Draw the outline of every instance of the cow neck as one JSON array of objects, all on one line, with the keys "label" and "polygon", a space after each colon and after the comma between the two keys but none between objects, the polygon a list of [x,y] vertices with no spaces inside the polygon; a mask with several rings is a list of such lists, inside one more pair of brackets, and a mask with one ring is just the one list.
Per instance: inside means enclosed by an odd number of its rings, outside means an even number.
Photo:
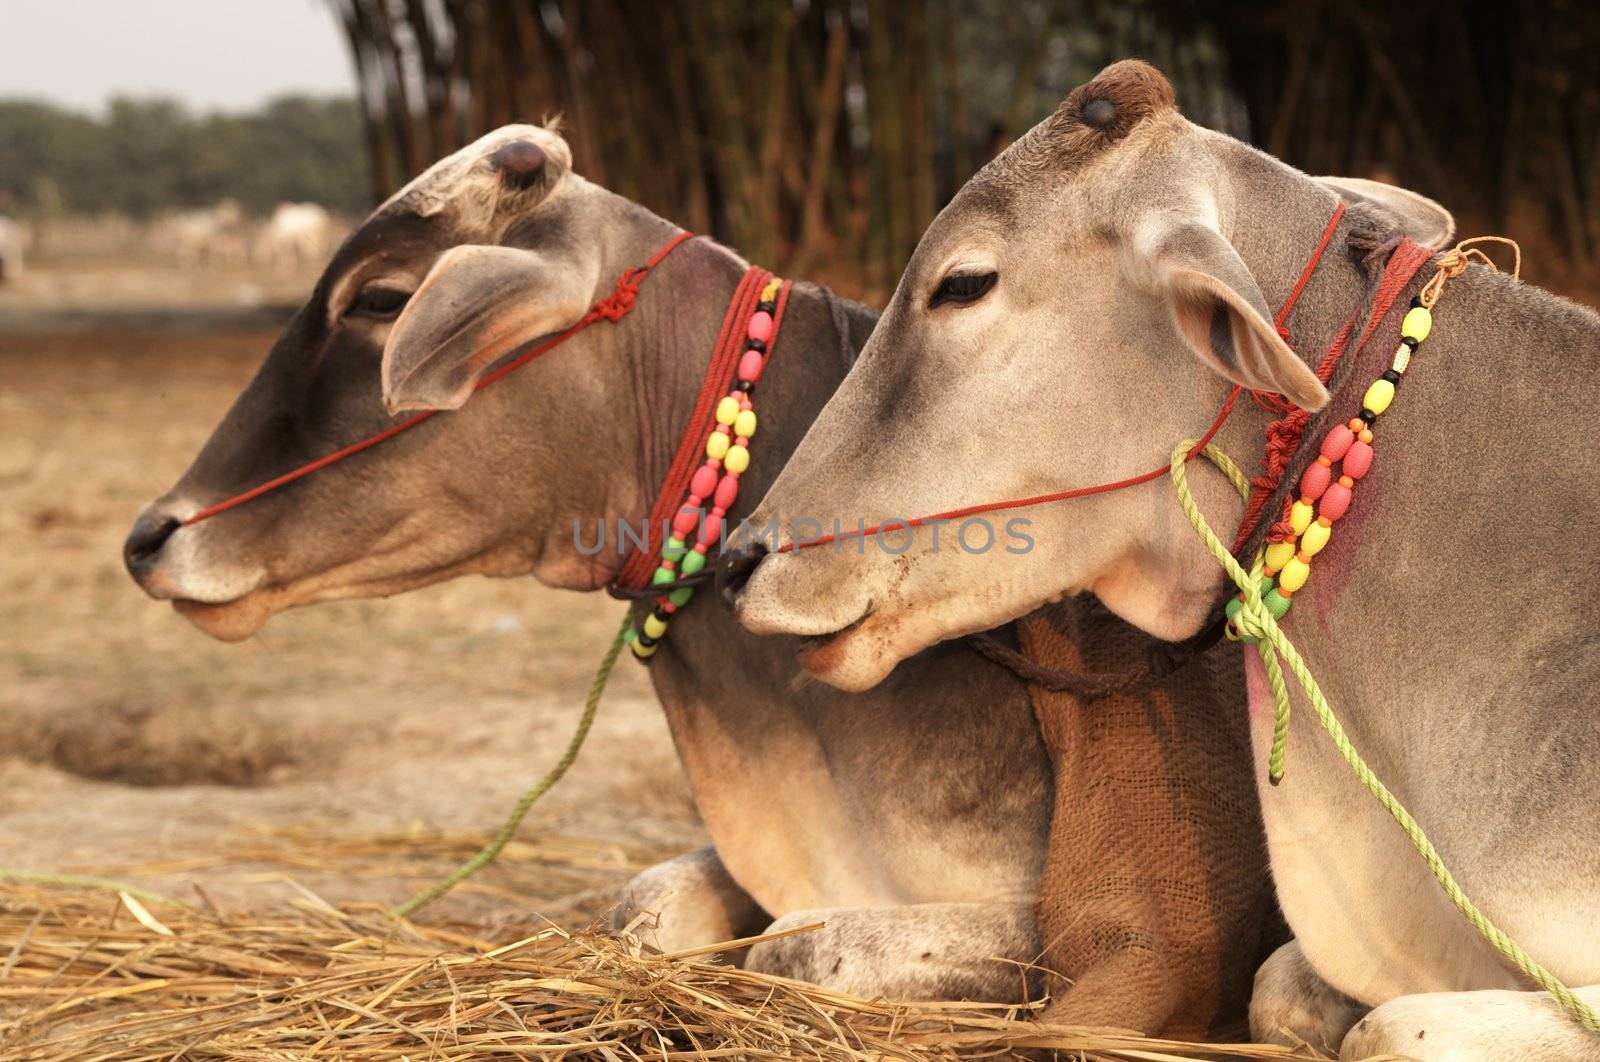
[{"label": "cow neck", "polygon": [[[1420,286],[1419,273],[1431,253],[1397,234],[1374,231],[1370,222],[1358,218],[1335,239],[1348,252],[1339,256],[1354,262],[1359,294],[1349,292],[1351,270],[1342,270],[1341,278],[1327,280],[1326,298],[1306,301],[1304,315],[1290,319],[1294,326],[1327,339],[1306,349],[1322,351],[1308,362],[1331,393],[1328,404],[1316,413],[1303,410],[1279,396],[1252,392],[1252,399],[1273,418],[1259,431],[1265,432],[1260,472],[1250,480],[1251,491],[1231,545],[1234,556],[1249,558],[1263,544],[1293,537],[1288,521],[1294,486],[1316,455],[1315,447],[1304,445],[1307,438],[1320,438],[1338,419],[1335,411],[1348,405],[1346,393],[1361,352],[1377,339],[1380,323],[1406,305],[1407,299]],[[1252,434],[1242,452],[1251,452],[1262,435]]]},{"label": "cow neck", "polygon": [[671,460],[644,520],[643,545],[627,555],[610,589],[615,597],[654,597],[650,613],[627,633],[630,649],[639,660],[653,656],[674,614],[691,600],[712,551],[717,548],[739,494],[741,477],[749,468],[758,421],[755,396],[778,337],[792,285],[760,266],[748,266],[732,291],[704,371],[695,403],[685,422]]}]

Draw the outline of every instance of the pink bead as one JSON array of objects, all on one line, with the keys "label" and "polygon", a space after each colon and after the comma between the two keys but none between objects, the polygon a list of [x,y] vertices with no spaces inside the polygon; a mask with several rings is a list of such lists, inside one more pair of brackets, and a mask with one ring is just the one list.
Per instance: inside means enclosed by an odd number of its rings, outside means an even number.
[{"label": "pink bead", "polygon": [[1343,456],[1355,440],[1355,435],[1347,425],[1340,424],[1329,431],[1321,444],[1320,453],[1331,461],[1337,461]]},{"label": "pink bead", "polygon": [[1352,491],[1338,482],[1330,484],[1321,499],[1317,512],[1319,517],[1325,518],[1332,522],[1337,520],[1345,514],[1351,501]]},{"label": "pink bead", "polygon": [[773,322],[771,315],[764,311],[759,311],[750,318],[747,328],[747,334],[750,339],[764,342],[770,339],[772,334]]},{"label": "pink bead", "polygon": [[743,354],[738,366],[738,376],[741,381],[753,383],[759,381],[764,367],[764,360],[759,351],[749,350]]},{"label": "pink bead", "polygon": [[1302,498],[1313,501],[1321,497],[1332,480],[1332,472],[1330,467],[1319,461],[1309,466],[1303,474],[1300,483],[1300,490]]},{"label": "pink bead", "polygon": [[717,463],[709,461],[696,470],[692,478],[690,487],[691,493],[703,499],[712,495],[717,486],[718,472]]},{"label": "pink bead", "polygon": [[739,484],[738,476],[730,473],[724,475],[717,485],[713,500],[715,506],[724,511],[730,509],[738,494]]},{"label": "pink bead", "polygon": [[701,524],[698,539],[698,546],[708,547],[716,543],[721,533],[721,519],[710,519]]},{"label": "pink bead", "polygon": [[698,508],[683,507],[673,519],[672,528],[674,537],[685,538],[696,526],[700,519],[701,513]]},{"label": "pink bead", "polygon": [[1371,445],[1358,440],[1348,450],[1341,465],[1341,473],[1353,479],[1361,479],[1369,470],[1374,460],[1374,452]]}]

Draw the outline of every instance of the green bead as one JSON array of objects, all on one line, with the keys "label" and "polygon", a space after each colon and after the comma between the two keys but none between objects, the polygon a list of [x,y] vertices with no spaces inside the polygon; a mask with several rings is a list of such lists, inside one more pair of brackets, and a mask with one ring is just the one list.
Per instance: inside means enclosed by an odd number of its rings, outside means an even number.
[{"label": "green bead", "polygon": [[676,580],[676,573],[673,569],[662,566],[657,569],[652,576],[651,581],[651,585],[659,585],[672,582]]},{"label": "green bead", "polygon": [[1292,599],[1283,597],[1277,588],[1273,587],[1264,597],[1264,604],[1275,619],[1282,619],[1290,609],[1292,604]]},{"label": "green bead", "polygon": [[687,548],[683,539],[675,537],[669,537],[662,548],[661,555],[664,560],[676,561],[683,557]]},{"label": "green bead", "polygon": [[694,587],[681,587],[672,591],[667,595],[669,600],[673,605],[681,608],[688,603],[694,594]]},{"label": "green bead", "polygon": [[637,639],[639,632],[635,627],[630,625],[624,635],[624,641],[631,643]]},{"label": "green bead", "polygon": [[706,555],[698,552],[690,552],[684,555],[680,566],[682,574],[686,576],[695,574],[703,569],[706,563]]},{"label": "green bead", "polygon": [[1244,602],[1239,597],[1235,596],[1226,603],[1225,608],[1225,617],[1230,624],[1235,622],[1243,606]]}]

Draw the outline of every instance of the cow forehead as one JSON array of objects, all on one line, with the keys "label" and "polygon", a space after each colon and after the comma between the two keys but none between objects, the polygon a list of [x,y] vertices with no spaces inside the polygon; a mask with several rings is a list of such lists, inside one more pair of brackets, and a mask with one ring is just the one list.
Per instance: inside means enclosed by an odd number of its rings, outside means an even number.
[{"label": "cow forehead", "polygon": [[545,152],[550,181],[556,180],[571,169],[571,150],[561,135],[539,126],[514,123],[495,130],[432,165],[380,206],[377,213],[403,212],[426,218],[451,210],[470,213],[479,205],[493,207],[500,179],[489,157],[498,149],[512,142],[532,142]]}]

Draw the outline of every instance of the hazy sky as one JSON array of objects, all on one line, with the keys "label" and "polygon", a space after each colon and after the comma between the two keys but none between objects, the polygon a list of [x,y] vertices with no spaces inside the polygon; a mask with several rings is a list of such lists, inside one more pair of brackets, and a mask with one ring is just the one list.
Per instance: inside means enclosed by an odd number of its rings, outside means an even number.
[{"label": "hazy sky", "polygon": [[178,97],[198,109],[250,107],[273,95],[288,91],[354,93],[353,75],[336,19],[325,0],[0,0],[0,96],[28,95],[97,110],[113,94],[162,94]]}]

